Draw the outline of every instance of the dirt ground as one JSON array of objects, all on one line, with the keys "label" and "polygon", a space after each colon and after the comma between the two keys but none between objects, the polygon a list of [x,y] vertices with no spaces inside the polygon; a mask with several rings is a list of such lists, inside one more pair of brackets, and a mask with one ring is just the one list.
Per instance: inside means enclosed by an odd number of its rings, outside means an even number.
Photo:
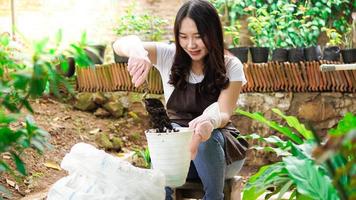
[{"label": "dirt ground", "polygon": [[[50,142],[53,148],[46,150],[42,156],[31,150],[27,150],[22,157],[26,165],[29,176],[19,183],[14,184],[15,180],[7,175],[0,177],[0,183],[2,184],[13,193],[12,199],[18,199],[24,196],[46,189],[56,181],[67,174],[65,171],[56,169],[59,165],[65,154],[69,152],[71,147],[78,142],[83,142],[91,144],[98,147],[97,136],[102,133],[106,133],[120,137],[123,141],[123,149],[119,152],[109,152],[115,155],[119,155],[119,153],[128,152],[134,149],[141,148],[146,146],[146,141],[142,131],[148,127],[148,118],[140,104],[131,106],[136,110],[136,114],[139,116],[139,120],[133,120],[129,115],[120,119],[108,118],[98,118],[91,113],[81,111],[74,109],[72,105],[67,103],[62,103],[49,98],[43,98],[38,100],[32,101],[33,108],[35,111],[34,117],[37,125],[50,133],[51,137]],[[6,158],[5,154],[2,158]]]},{"label": "dirt ground", "polygon": [[[123,149],[119,152],[108,152],[118,156],[124,152],[128,152],[146,147],[146,142],[143,131],[149,127],[148,116],[139,102],[132,104],[129,111],[136,113],[139,119],[133,119],[130,114],[120,119],[108,118],[99,118],[88,112],[84,112],[74,109],[71,103],[63,103],[51,98],[43,98],[31,102],[35,111],[34,117],[37,125],[50,133],[51,137],[50,142],[52,148],[45,151],[43,155],[39,155],[34,151],[28,149],[22,157],[26,165],[29,176],[17,183],[13,178],[7,175],[0,177],[0,183],[12,192],[12,197],[5,197],[5,199],[20,199],[39,192],[48,190],[51,185],[61,178],[67,175],[65,171],[60,169],[59,166],[65,154],[69,152],[71,147],[78,142],[83,142],[91,144],[99,148],[97,140],[98,136],[103,133],[120,137],[123,141]],[[241,173],[245,181],[251,172],[257,170],[250,167],[244,167]],[[2,155],[4,159],[7,155]]]}]

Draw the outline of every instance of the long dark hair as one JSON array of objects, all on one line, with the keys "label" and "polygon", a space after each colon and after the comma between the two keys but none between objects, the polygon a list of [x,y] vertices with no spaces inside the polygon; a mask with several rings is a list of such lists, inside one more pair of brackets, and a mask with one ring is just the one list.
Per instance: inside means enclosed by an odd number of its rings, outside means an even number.
[{"label": "long dark hair", "polygon": [[209,53],[204,58],[204,78],[199,87],[202,91],[215,94],[220,92],[220,91],[228,86],[229,81],[226,75],[226,68],[224,62],[224,54],[223,35],[221,23],[217,11],[208,1],[202,0],[188,0],[179,10],[176,17],[174,27],[174,31],[176,48],[176,52],[171,70],[171,73],[169,83],[175,86],[175,88],[184,89],[187,85],[187,76],[189,75],[192,62],[193,61],[180,45],[179,40],[179,32],[182,21],[185,17],[191,18],[195,23],[199,33]]}]

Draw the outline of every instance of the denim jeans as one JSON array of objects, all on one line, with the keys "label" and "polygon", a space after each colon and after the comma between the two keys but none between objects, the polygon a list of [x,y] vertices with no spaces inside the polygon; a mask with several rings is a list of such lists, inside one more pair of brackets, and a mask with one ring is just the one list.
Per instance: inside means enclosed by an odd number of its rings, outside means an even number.
[{"label": "denim jeans", "polygon": [[[223,135],[217,128],[212,133],[211,137],[207,141],[200,144],[198,148],[198,152],[196,157],[191,163],[187,179],[200,179],[202,183],[205,194],[203,200],[222,200],[224,197],[223,191],[225,179],[227,178],[231,178],[239,172],[245,160],[237,161],[227,166],[226,165],[225,157],[223,148],[224,144],[224,140]],[[166,187],[166,200],[172,200],[173,189]],[[174,124],[175,128],[178,125]]]}]

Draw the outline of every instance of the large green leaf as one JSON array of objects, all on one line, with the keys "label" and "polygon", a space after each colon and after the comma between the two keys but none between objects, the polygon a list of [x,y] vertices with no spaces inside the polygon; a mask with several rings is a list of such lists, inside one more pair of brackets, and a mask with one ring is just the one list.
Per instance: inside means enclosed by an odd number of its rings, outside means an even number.
[{"label": "large green leaf", "polygon": [[277,136],[271,135],[273,136],[265,137],[261,136],[255,133],[252,133],[252,134],[240,136],[238,137],[241,137],[245,139],[252,139],[262,141],[271,144],[276,145],[278,147],[282,148],[286,148],[288,142],[284,141]]},{"label": "large green leaf", "polygon": [[278,122],[268,120],[260,113],[254,112],[256,113],[251,113],[244,111],[240,109],[236,109],[235,113],[236,112],[240,114],[248,117],[255,120],[265,124],[281,133],[289,138],[294,142],[298,144],[302,144],[303,142],[303,141],[299,136],[292,132],[289,128],[277,123]]},{"label": "large green leaf", "polygon": [[21,73],[14,75],[14,80],[13,84],[15,88],[21,90],[25,90],[27,88],[28,84],[31,79],[31,75],[27,73]]},{"label": "large green leaf", "polygon": [[4,161],[0,159],[0,174],[2,172],[11,170],[11,169],[8,164]]},{"label": "large green leaf", "polygon": [[5,114],[0,111],[0,125],[6,124],[10,124],[12,122],[16,121],[18,117],[18,115],[12,114]]},{"label": "large green leaf", "polygon": [[8,127],[0,127],[0,152],[6,152],[10,146],[16,142],[22,135],[22,133],[15,132],[11,129]]},{"label": "large green leaf", "polygon": [[261,150],[265,152],[272,152],[276,153],[277,156],[280,157],[284,156],[288,156],[293,155],[287,151],[284,150],[280,148],[276,148],[268,146],[260,147],[262,146],[253,146],[251,147],[250,148],[250,149],[254,149],[258,151],[262,151]]},{"label": "large green leaf", "polygon": [[299,145],[292,144],[292,143],[290,144],[291,148],[291,152],[293,155],[294,156],[301,159],[312,159],[312,152],[315,147],[316,147],[316,143],[315,143],[311,141],[308,141],[303,144]]},{"label": "large green leaf", "polygon": [[274,164],[261,167],[258,172],[250,177],[243,190],[243,200],[254,200],[258,198],[260,196],[267,191],[267,188],[272,187],[277,183],[283,183],[287,181],[283,175],[285,174],[284,170],[283,172],[284,164],[280,162]]},{"label": "large green leaf", "polygon": [[350,113],[346,113],[345,115],[339,122],[336,129],[332,129],[327,132],[331,135],[337,136],[341,136],[344,135],[348,133],[352,130],[356,129],[356,117],[354,114]]},{"label": "large green leaf", "polygon": [[306,129],[304,125],[300,123],[298,119],[296,117],[292,116],[287,116],[282,113],[279,109],[273,108],[272,111],[277,114],[284,119],[285,119],[289,126],[295,128],[305,139],[310,140],[314,140],[314,136],[312,132],[310,130]]},{"label": "large green leaf", "polygon": [[31,96],[36,97],[38,97],[42,95],[45,89],[48,78],[48,75],[44,67],[41,65],[36,64],[34,67],[33,77],[31,81],[30,82],[30,88],[29,92]]},{"label": "large green leaf", "polygon": [[282,159],[283,161],[290,177],[293,180],[297,187],[297,191],[302,194],[310,197],[314,199],[329,200],[335,200],[340,199],[329,177],[325,176],[323,172],[319,168],[318,166],[314,164],[312,160],[306,159],[300,159],[293,157],[287,157]]},{"label": "large green leaf", "polygon": [[16,167],[17,171],[21,173],[22,175],[26,176],[27,174],[25,167],[25,165],[21,159],[15,152],[11,152],[12,158],[16,165]]}]

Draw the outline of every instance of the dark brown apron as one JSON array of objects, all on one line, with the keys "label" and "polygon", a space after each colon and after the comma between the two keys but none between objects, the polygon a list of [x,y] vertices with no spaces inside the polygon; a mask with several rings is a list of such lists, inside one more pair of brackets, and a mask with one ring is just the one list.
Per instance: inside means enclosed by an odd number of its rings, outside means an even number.
[{"label": "dark brown apron", "polygon": [[[175,88],[173,92],[167,102],[166,106],[168,115],[172,122],[176,123],[184,127],[188,127],[188,123],[195,118],[201,115],[205,109],[210,105],[218,100],[219,94],[214,95],[208,94],[202,94],[199,90],[199,83],[196,84],[188,83],[186,89],[181,89]],[[244,159],[246,155],[246,151],[248,147],[248,142],[241,138],[237,139],[235,138],[239,135],[239,131],[235,128],[230,121],[224,128],[220,128],[220,130],[223,134],[225,142],[224,143],[224,149],[226,161],[227,164],[230,164],[235,161]]]}]

